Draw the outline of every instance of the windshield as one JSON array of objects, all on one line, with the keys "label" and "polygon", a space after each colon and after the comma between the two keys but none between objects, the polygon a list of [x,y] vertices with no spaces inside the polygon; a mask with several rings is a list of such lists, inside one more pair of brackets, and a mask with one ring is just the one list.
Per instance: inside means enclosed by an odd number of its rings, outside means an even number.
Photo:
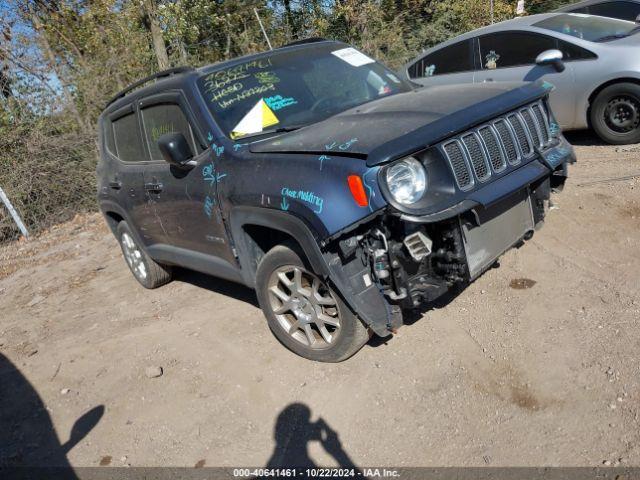
[{"label": "windshield", "polygon": [[285,131],[314,123],[347,109],[382,97],[409,90],[409,86],[386,68],[355,49],[337,44],[324,44],[306,48],[278,52],[229,67],[209,71],[198,80],[198,86],[212,114],[227,136],[236,139],[276,131]]},{"label": "windshield", "polygon": [[542,21],[535,23],[534,26],[573,36],[582,39],[594,42],[599,42],[623,38],[634,33],[637,25],[632,22],[611,18],[580,14],[563,14],[548,18]]}]

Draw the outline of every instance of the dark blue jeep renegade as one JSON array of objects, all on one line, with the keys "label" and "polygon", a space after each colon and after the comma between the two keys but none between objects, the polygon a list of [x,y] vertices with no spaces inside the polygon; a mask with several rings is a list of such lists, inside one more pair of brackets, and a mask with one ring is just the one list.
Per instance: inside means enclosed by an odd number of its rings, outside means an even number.
[{"label": "dark blue jeep renegade", "polygon": [[529,238],[542,223],[552,189],[561,187],[574,156],[547,104],[550,83],[455,85],[416,89],[371,58],[342,43],[312,39],[264,53],[197,69],[177,68],[137,82],[114,98],[100,117],[99,204],[137,281],[151,289],[170,281],[172,266],[186,267],[253,287],[272,331],[287,348],[309,359],[334,362],[346,359],[360,349],[372,333],[387,337],[403,324],[403,311],[428,304],[447,292],[471,282],[489,268],[503,252]]}]

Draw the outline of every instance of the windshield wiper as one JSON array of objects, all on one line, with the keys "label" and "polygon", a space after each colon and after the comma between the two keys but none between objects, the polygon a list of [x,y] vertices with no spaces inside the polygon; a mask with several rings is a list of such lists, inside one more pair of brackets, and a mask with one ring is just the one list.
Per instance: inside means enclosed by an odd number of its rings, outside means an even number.
[{"label": "windshield wiper", "polygon": [[628,37],[629,33],[625,34],[622,34],[608,35],[597,39],[596,42],[602,42],[614,40]]},{"label": "windshield wiper", "polygon": [[273,132],[277,133],[294,131],[299,129],[305,126],[306,125],[291,125],[293,126],[280,127],[273,130],[267,130],[262,132],[265,133],[269,133]]},{"label": "windshield wiper", "polygon": [[636,33],[640,32],[640,25],[639,25],[635,27],[628,33],[629,37],[631,35],[637,34]]},{"label": "windshield wiper", "polygon": [[295,131],[307,125],[292,125],[290,126],[280,127],[272,129],[269,129],[242,136],[243,137],[238,137],[238,140],[250,138],[273,133],[281,133]]}]

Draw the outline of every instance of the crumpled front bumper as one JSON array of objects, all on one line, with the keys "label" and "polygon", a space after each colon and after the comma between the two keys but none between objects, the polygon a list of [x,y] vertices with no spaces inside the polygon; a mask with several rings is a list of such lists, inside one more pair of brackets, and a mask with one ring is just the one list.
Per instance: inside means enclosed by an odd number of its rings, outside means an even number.
[{"label": "crumpled front bumper", "polygon": [[[397,217],[406,222],[432,224],[445,221],[449,223],[460,215],[460,225],[464,224],[462,218],[469,217],[469,213],[476,212],[473,216],[478,227],[484,223],[483,217],[489,220],[494,213],[516,197],[520,197],[520,205],[526,198],[526,206],[550,197],[551,187],[550,179],[554,176],[564,177],[568,175],[567,165],[576,161],[573,148],[561,135],[557,143],[543,152],[538,151],[536,156],[520,167],[505,175],[481,187],[467,193],[463,200],[435,212],[417,216],[405,214],[391,208],[387,213]],[[398,306],[389,302],[370,275],[370,266],[363,262],[355,261],[348,264],[343,263],[338,255],[333,255],[328,262],[330,274],[345,299],[362,319],[377,335],[386,336],[403,324],[402,312]],[[493,245],[497,257],[512,245],[506,240],[505,246],[492,240],[494,234],[490,232],[490,236],[481,237]],[[484,260],[478,269],[469,272],[471,280],[479,275],[487,266]],[[533,221],[529,224],[532,228],[544,217],[543,213],[538,217],[532,211]],[[523,236],[526,232],[527,228],[521,231]],[[473,254],[469,249],[467,255]]]}]

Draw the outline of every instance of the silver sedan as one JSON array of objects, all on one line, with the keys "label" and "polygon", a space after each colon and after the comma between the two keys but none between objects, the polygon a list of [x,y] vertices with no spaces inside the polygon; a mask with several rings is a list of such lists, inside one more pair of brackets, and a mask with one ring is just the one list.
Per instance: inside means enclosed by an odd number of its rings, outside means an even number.
[{"label": "silver sedan", "polygon": [[640,143],[640,26],[632,22],[616,19],[582,14],[562,13],[550,13],[513,19],[469,32],[427,50],[402,68],[401,75],[425,86],[446,84],[503,81],[534,81],[542,79],[556,86],[550,97],[553,111],[562,128],[569,130],[591,128],[605,141],[613,144]]}]

